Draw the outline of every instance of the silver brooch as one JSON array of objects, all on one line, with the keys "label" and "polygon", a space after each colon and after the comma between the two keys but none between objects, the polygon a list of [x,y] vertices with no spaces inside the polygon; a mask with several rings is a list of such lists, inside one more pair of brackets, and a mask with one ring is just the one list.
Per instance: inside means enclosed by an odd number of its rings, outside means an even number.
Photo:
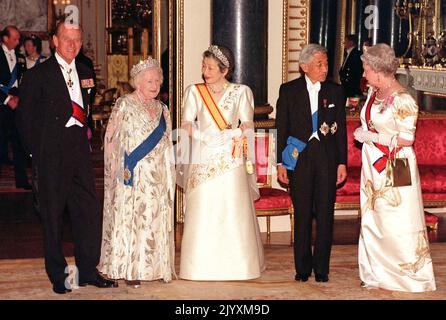
[{"label": "silver brooch", "polygon": [[319,130],[320,130],[321,133],[325,136],[327,135],[330,130],[330,128],[325,121],[321,126]]},{"label": "silver brooch", "polygon": [[338,123],[334,122],[331,127],[330,130],[330,131],[333,136],[336,132],[338,128],[337,124]]}]

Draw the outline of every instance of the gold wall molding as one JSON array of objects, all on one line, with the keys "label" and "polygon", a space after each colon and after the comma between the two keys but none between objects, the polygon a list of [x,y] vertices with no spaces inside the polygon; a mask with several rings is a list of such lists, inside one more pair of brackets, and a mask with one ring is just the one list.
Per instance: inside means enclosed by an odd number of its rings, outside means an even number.
[{"label": "gold wall molding", "polygon": [[341,44],[339,46],[335,46],[335,54],[333,70],[333,80],[338,83],[340,83],[340,79],[339,74],[337,71],[341,68],[343,60],[343,56],[345,47],[345,37],[347,34],[347,27],[348,27],[350,34],[354,19],[349,20],[351,25],[347,26],[347,17],[348,13],[352,17],[353,12],[357,12],[353,8],[353,2],[348,9],[349,12],[347,12],[347,0],[342,0],[338,1],[337,14],[337,25],[341,27],[338,27],[336,33],[336,42]]},{"label": "gold wall molding", "polygon": [[304,46],[309,43],[310,14],[311,10],[311,0],[284,0],[283,4],[284,8],[283,33],[283,45],[284,51],[282,55],[282,74],[283,82],[289,81],[299,77],[299,56]]}]

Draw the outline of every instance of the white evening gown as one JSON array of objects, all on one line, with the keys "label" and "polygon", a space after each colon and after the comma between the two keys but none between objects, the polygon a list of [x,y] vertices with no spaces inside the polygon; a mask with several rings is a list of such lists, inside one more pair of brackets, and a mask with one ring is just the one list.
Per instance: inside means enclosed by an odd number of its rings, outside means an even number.
[{"label": "white evening gown", "polygon": [[[184,227],[181,250],[180,278],[192,280],[244,280],[258,278],[265,268],[263,248],[257,219],[253,202],[258,195],[258,191],[255,181],[255,175],[248,175],[242,158],[232,159],[231,154],[231,145],[226,145],[216,148],[209,148],[198,140],[193,141],[194,164],[190,165],[186,186]],[[231,83],[218,103],[218,108],[232,128],[238,127],[239,123],[252,123],[254,108],[252,91],[246,86]],[[201,131],[218,129],[205,106],[195,85],[186,88],[183,109],[183,122],[193,122],[198,125]]]},{"label": "white evening gown", "polygon": [[[424,218],[423,202],[416,158],[413,147],[403,147],[396,157],[408,158],[411,173],[412,185],[401,187],[385,187],[385,168],[380,174],[373,166],[376,160],[384,154],[372,144],[364,143],[362,149],[361,189],[360,194],[362,213],[361,229],[359,243],[359,265],[360,277],[366,287],[400,291],[415,292],[432,291],[436,289],[432,263]],[[370,118],[376,131],[393,136],[397,134],[402,138],[409,140],[414,138],[418,113],[418,107],[412,97],[406,92],[392,94],[386,101],[377,101],[372,105]],[[361,122],[363,130],[367,130],[364,106],[361,112]],[[367,100],[365,107],[370,99],[371,90]]]},{"label": "white evening gown", "polygon": [[[174,239],[173,210],[175,186],[175,174],[169,109],[160,102],[150,109],[141,103],[134,93],[123,96],[117,101],[108,124],[104,142],[104,206],[102,246],[99,271],[113,279],[139,280],[149,281],[160,279],[168,283],[175,275],[174,264]],[[163,114],[167,125],[165,134],[153,150],[138,162],[134,170],[133,186],[123,185],[124,170],[124,152],[131,153],[146,139],[159,124],[160,118]]]}]

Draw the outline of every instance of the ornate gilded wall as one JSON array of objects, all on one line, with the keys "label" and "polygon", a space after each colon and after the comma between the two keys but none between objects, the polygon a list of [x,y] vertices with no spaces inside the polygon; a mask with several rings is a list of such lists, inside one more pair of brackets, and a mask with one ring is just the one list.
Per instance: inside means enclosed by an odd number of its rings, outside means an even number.
[{"label": "ornate gilded wall", "polygon": [[309,40],[309,19],[311,7],[311,0],[285,0],[284,3],[284,47],[283,57],[284,61],[283,66],[283,81],[293,80],[299,76],[299,64],[298,64],[300,53]]}]

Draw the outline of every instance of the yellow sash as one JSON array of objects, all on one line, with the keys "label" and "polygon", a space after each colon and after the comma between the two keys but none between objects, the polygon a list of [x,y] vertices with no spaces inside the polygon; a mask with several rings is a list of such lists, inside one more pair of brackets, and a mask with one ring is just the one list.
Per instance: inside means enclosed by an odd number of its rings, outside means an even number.
[{"label": "yellow sash", "polygon": [[220,111],[210,93],[206,85],[207,84],[202,83],[200,84],[196,84],[196,86],[203,100],[205,105],[218,128],[221,130],[227,129],[229,127],[227,122],[226,120]]}]

